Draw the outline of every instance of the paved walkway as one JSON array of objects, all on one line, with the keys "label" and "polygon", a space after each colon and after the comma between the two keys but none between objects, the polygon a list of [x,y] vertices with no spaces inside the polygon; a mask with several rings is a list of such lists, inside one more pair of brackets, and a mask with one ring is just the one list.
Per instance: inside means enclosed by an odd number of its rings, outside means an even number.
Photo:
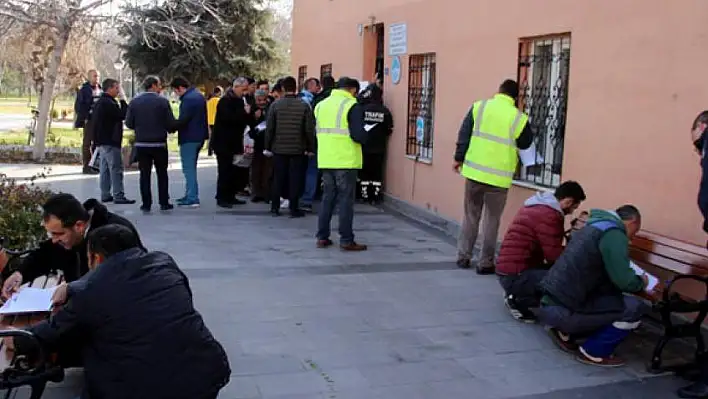
[{"label": "paved walkway", "polygon": [[[526,398],[547,399],[624,397],[671,398],[677,383],[672,377],[650,378],[643,373],[643,358],[635,356],[630,367],[607,370],[582,365],[555,349],[541,327],[522,324],[511,319],[503,306],[501,290],[493,277],[484,277],[454,268],[454,247],[448,239],[372,207],[360,207],[354,221],[358,240],[371,246],[365,253],[342,253],[337,249],[317,250],[314,245],[315,216],[295,220],[269,217],[266,206],[249,204],[231,211],[217,210],[212,200],[215,184],[214,167],[199,169],[203,207],[195,210],[179,209],[169,214],[142,215],[135,206],[112,206],[113,210],[135,222],[148,248],[170,252],[189,276],[197,305],[211,330],[227,349],[234,376],[220,397],[226,399],[389,399]],[[53,188],[83,197],[98,195],[96,177],[73,180],[68,176],[49,183]],[[63,385],[52,388],[46,398],[64,398],[76,391],[77,376],[73,373]],[[182,189],[181,172],[172,171],[171,196],[178,197]],[[126,176],[127,193],[137,199],[137,175]]]}]

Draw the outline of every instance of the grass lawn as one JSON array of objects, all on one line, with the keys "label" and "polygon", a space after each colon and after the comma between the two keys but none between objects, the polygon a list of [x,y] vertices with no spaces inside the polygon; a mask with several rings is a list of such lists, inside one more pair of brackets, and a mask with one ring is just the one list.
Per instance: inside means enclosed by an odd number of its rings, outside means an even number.
[{"label": "grass lawn", "polygon": [[[30,111],[32,106],[37,106],[37,99],[33,98],[31,103],[28,98],[0,98],[0,116],[4,114],[23,115],[31,115]],[[53,108],[60,114],[62,109],[66,109],[73,112],[73,99],[57,99]]]},{"label": "grass lawn", "polygon": [[[50,133],[47,138],[46,142],[48,147],[61,147],[80,148],[82,143],[82,131],[78,129],[62,128],[52,128]],[[26,145],[27,141],[27,130],[15,130],[7,132],[0,132],[0,145]],[[169,151],[174,152],[178,151],[177,136],[171,134],[168,138],[168,147]],[[128,145],[130,139],[133,135],[132,130],[126,130],[124,134],[123,145]]]}]

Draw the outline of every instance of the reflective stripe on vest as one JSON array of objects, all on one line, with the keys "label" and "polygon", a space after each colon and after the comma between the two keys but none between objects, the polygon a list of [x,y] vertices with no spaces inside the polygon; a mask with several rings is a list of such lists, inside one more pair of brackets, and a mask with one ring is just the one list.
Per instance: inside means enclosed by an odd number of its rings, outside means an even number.
[{"label": "reflective stripe on vest", "polygon": [[351,139],[348,123],[348,113],[357,101],[348,93],[341,90],[333,90],[330,97],[318,104],[315,110],[317,143],[317,161],[319,169],[361,169],[363,163],[361,145]]},{"label": "reflective stripe on vest", "polygon": [[340,104],[336,117],[336,127],[332,128],[324,128],[320,127],[319,123],[316,115],[316,134],[332,134],[349,135],[350,133],[348,127],[342,127],[342,122],[344,111],[349,103],[355,101],[355,100],[344,98]]},{"label": "reflective stripe on vest", "polygon": [[[475,119],[472,135],[473,137],[477,137],[516,148],[516,141],[514,137],[516,131],[524,113],[517,111],[515,118],[510,128],[508,138],[503,138],[480,130],[483,121],[484,113],[488,100],[483,100],[480,104],[477,117]],[[485,166],[465,159],[464,164],[469,167],[481,171],[503,177],[513,177],[514,173],[505,170],[501,170]]]}]

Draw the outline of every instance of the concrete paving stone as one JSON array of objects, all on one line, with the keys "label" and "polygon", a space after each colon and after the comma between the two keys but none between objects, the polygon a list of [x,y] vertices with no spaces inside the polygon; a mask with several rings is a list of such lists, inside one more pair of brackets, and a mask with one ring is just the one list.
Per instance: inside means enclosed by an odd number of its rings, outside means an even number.
[{"label": "concrete paving stone", "polygon": [[303,361],[293,356],[287,355],[245,355],[228,358],[231,366],[232,375],[241,376],[247,376],[271,374],[294,373],[308,370]]},{"label": "concrete paving stone", "polygon": [[219,393],[219,399],[257,399],[261,398],[261,394],[258,388],[258,385],[253,377],[241,376],[236,377],[232,376],[228,385],[223,388]]},{"label": "concrete paving stone", "polygon": [[257,384],[263,397],[267,398],[276,396],[318,394],[329,390],[329,384],[325,376],[314,370],[304,372],[263,375],[253,377]]},{"label": "concrete paving stone", "polygon": [[402,385],[416,383],[441,381],[462,378],[467,378],[471,377],[468,371],[453,360],[438,360],[415,363],[404,363],[388,365],[379,365],[360,368],[363,374],[373,387],[396,385]]}]

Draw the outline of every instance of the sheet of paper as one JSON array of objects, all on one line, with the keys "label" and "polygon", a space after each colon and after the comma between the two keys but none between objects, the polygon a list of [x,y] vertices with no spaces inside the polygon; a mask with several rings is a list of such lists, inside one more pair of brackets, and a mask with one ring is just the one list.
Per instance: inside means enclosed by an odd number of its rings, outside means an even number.
[{"label": "sheet of paper", "polygon": [[263,121],[257,125],[255,129],[258,131],[264,131],[266,128],[266,121]]},{"label": "sheet of paper", "polygon": [[52,306],[51,299],[56,287],[45,289],[26,287],[13,295],[0,309],[0,314],[13,314],[39,312],[45,312],[50,311]]},{"label": "sheet of paper", "polygon": [[545,162],[542,156],[538,152],[535,143],[532,143],[530,147],[526,149],[518,151],[521,162],[524,167],[526,167],[538,164],[542,164]]},{"label": "sheet of paper", "polygon": [[645,291],[650,292],[658,285],[659,281],[657,277],[650,274],[640,267],[633,262],[630,261],[630,266],[637,275],[640,276],[646,275],[648,279],[648,284]]}]

